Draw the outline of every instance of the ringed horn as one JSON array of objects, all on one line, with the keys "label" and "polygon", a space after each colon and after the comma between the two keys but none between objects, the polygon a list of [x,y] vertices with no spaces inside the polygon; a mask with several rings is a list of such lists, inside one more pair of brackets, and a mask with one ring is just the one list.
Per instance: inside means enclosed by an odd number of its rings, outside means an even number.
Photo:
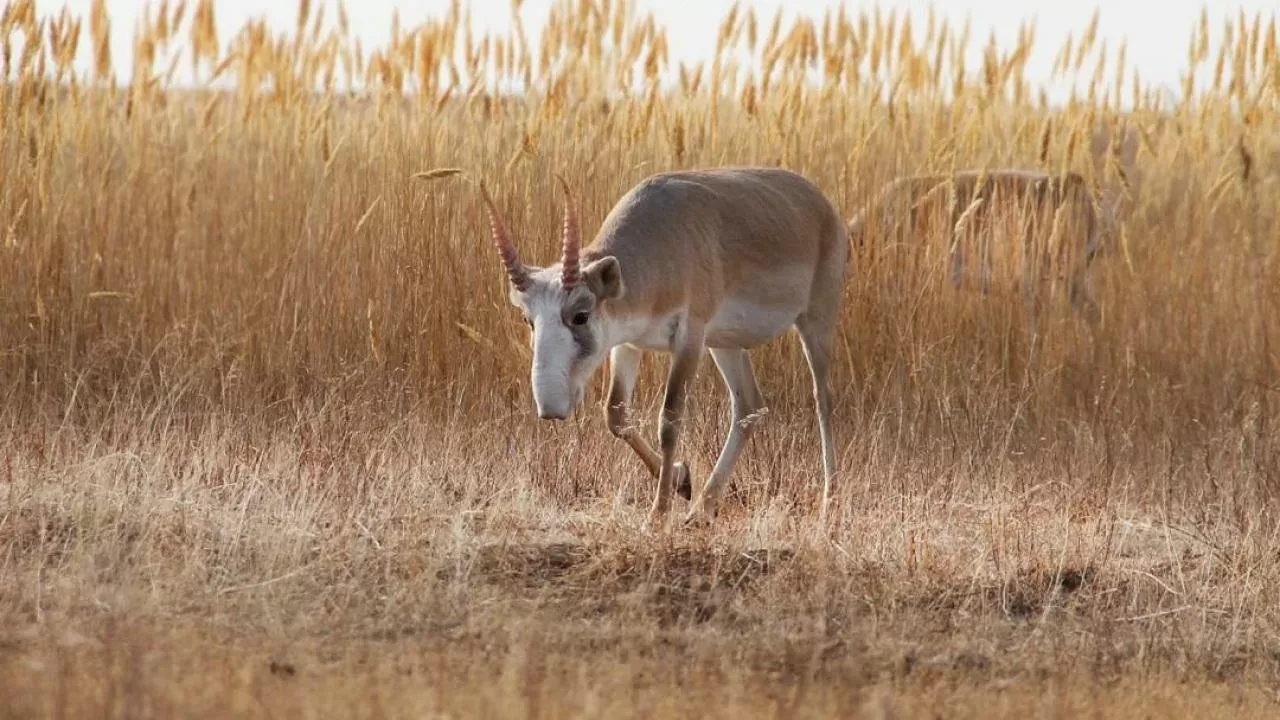
[{"label": "ringed horn", "polygon": [[479,188],[488,210],[492,238],[513,287],[520,292],[527,290],[530,285],[530,279],[528,271],[519,259],[510,234],[500,214],[497,210],[482,179]]},{"label": "ringed horn", "polygon": [[572,199],[568,183],[558,172],[556,176],[565,194],[564,210],[562,265],[562,287],[567,290],[577,285],[580,281],[579,253],[581,237],[580,223]]},{"label": "ringed horn", "polygon": [[[530,280],[528,271],[519,259],[510,234],[483,181],[480,181],[480,191],[488,211],[493,240],[512,284],[518,291],[523,292],[529,287]],[[581,242],[581,233],[579,220],[573,204],[568,184],[563,177],[556,174],[565,194],[562,251],[562,286],[566,291],[576,286],[581,281],[579,254]]]},{"label": "ringed horn", "polygon": [[[493,234],[493,242],[513,287],[522,293],[529,289],[529,272],[516,253],[516,247],[498,209],[494,205],[484,181],[480,181],[480,194],[489,213],[489,227]],[[579,251],[582,245],[582,230],[567,182],[558,172],[556,176],[564,191],[564,236],[561,260],[561,286],[567,291],[583,280],[579,263]]]}]

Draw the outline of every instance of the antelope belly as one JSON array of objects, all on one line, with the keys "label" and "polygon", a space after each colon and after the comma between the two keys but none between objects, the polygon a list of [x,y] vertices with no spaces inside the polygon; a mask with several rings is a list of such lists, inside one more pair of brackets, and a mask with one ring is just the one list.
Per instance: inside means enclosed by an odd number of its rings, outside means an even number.
[{"label": "antelope belly", "polygon": [[706,343],[709,347],[746,349],[766,343],[786,332],[793,324],[803,308],[801,302],[763,303],[754,298],[730,297],[725,299],[706,327]]}]

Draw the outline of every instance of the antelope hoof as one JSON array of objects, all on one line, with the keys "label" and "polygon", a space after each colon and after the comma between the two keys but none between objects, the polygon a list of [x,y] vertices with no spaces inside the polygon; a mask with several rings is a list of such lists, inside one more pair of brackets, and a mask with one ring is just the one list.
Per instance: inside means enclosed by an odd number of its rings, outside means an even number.
[{"label": "antelope hoof", "polygon": [[668,528],[669,513],[664,511],[652,510],[641,526],[641,532],[645,534],[653,534]]},{"label": "antelope hoof", "polygon": [[830,512],[832,503],[831,499],[828,497],[823,497],[820,504],[819,513],[819,524],[826,527],[831,516]]},{"label": "antelope hoof", "polygon": [[675,462],[674,468],[676,473],[675,484],[675,488],[678,495],[687,501],[692,499],[691,473],[685,461]]},{"label": "antelope hoof", "polygon": [[682,527],[686,529],[703,528],[708,528],[712,525],[715,515],[714,509],[708,510],[704,504],[700,502],[693,506],[686,515],[682,523]]},{"label": "antelope hoof", "polygon": [[651,508],[647,517],[641,527],[642,532],[650,534],[664,530],[669,529],[670,511],[670,503],[669,498],[663,498],[664,502],[656,499],[654,504]]}]

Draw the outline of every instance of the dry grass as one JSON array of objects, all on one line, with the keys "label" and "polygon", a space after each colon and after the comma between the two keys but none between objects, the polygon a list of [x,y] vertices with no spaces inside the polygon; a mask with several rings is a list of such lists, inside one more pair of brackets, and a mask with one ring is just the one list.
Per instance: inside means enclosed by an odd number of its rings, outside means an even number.
[{"label": "dry grass", "polygon": [[[672,68],[663,31],[624,3],[558,3],[542,40],[469,36],[462,6],[421,28],[399,28],[390,47],[363,50],[348,38],[340,9],[302,6],[297,31],[278,37],[259,24],[219,38],[208,1],[152,9],[133,49],[137,71],[120,87],[107,60],[106,12],[40,18],[29,1],[5,5],[0,162],[0,716],[826,716],[1272,716],[1280,673],[1277,379],[1280,63],[1271,18],[1231,18],[1223,33],[1194,28],[1188,61],[1216,78],[1177,108],[1163,108],[1090,27],[1058,52],[1059,68],[1083,88],[1067,107],[1048,107],[1022,72],[1034,33],[1011,48],[989,47],[981,69],[958,64],[968,34],[930,17],[838,13],[785,26],[741,9],[725,20],[714,64]],[[1082,173],[1104,198],[1130,187],[1122,233],[1094,265],[1102,319],[1092,330],[1065,307],[1040,326],[1044,344],[1031,362],[1020,300],[938,289],[930,266],[858,262],[850,277],[835,378],[841,463],[833,528],[817,528],[818,452],[805,366],[791,337],[761,351],[754,362],[772,412],[743,457],[714,530],[646,536],[637,530],[652,490],[643,470],[593,410],[564,425],[537,424],[528,408],[526,335],[505,294],[471,180],[485,178],[531,263],[555,257],[559,224],[555,171],[570,179],[591,228],[630,185],[657,169],[738,163],[781,164],[813,178],[848,215],[896,176],[1011,166]],[[682,447],[700,482],[718,452],[728,407],[715,376],[701,374]],[[1121,175],[1100,149],[1124,121],[1142,140],[1135,167]],[[171,88],[169,69],[190,62],[229,90]],[[662,363],[650,363],[640,389],[650,417]],[[97,58],[90,78],[69,73],[75,55]]]}]

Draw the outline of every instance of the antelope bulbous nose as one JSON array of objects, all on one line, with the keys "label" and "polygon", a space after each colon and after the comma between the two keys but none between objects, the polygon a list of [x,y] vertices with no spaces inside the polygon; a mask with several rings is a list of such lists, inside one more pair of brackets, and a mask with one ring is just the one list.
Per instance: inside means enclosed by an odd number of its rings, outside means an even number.
[{"label": "antelope bulbous nose", "polygon": [[569,416],[567,411],[556,410],[544,408],[538,408],[538,414],[539,418],[545,420],[564,420]]}]

